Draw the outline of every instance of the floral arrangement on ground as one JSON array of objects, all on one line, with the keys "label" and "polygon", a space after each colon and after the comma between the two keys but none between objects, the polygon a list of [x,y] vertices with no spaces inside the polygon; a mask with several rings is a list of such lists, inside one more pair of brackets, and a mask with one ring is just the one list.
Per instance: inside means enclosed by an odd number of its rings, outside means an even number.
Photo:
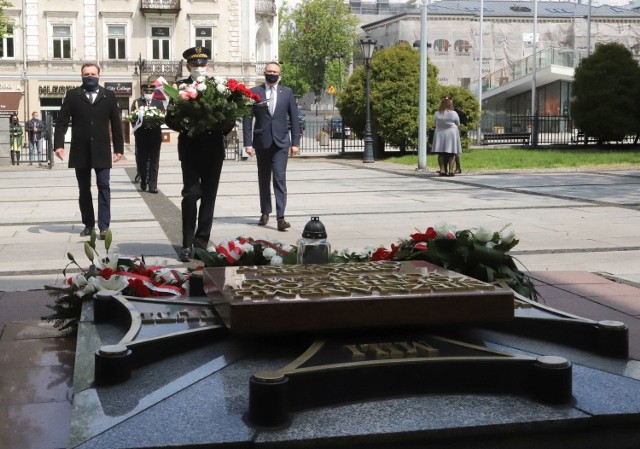
[{"label": "floral arrangement on ground", "polygon": [[[149,266],[145,264],[144,257],[138,256],[132,257],[113,255],[109,254],[113,236],[110,230],[105,235],[104,243],[106,254],[102,258],[96,248],[96,232],[92,232],[89,241],[85,242],[84,251],[91,264],[87,269],[80,266],[72,254],[67,252],[67,257],[70,261],[63,270],[65,281],[64,286],[45,286],[52,296],[56,298],[53,305],[47,306],[53,310],[53,314],[41,318],[54,323],[55,328],[74,332],[77,328],[80,317],[83,299],[90,298],[95,292],[105,290],[130,296],[143,297],[178,297],[185,294],[188,276],[178,270],[159,266]],[[80,272],[67,277],[67,270],[71,266],[78,268]]]},{"label": "floral arrangement on ground", "polygon": [[163,90],[172,100],[168,107],[167,125],[178,131],[184,131],[191,137],[197,134],[219,130],[227,131],[233,128],[237,119],[251,114],[253,105],[260,97],[252,92],[243,84],[232,78],[228,79],[216,76],[211,78],[201,76],[191,84],[180,84],[177,88],[163,83]]},{"label": "floral arrangement on ground", "polygon": [[[515,260],[508,252],[520,242],[509,225],[497,231],[492,230],[484,226],[472,229],[456,230],[455,226],[442,222],[423,231],[419,231],[391,245],[390,248],[369,246],[358,252],[347,250],[333,251],[330,256],[330,263],[352,263],[391,260],[395,261],[412,260],[423,260],[453,271],[490,283],[504,282],[517,293],[534,300],[538,299],[535,287],[527,275],[517,267]],[[207,250],[196,248],[197,255],[206,267],[297,264],[297,247],[284,241],[255,240],[251,238],[238,237],[237,239],[225,241]]]},{"label": "floral arrangement on ground", "polygon": [[154,106],[141,106],[139,109],[132,111],[130,115],[124,117],[123,121],[129,122],[135,124],[136,127],[143,126],[146,128],[156,128],[161,126],[165,121],[165,112],[162,110]]},{"label": "floral arrangement on ground", "polygon": [[[456,230],[454,226],[443,222],[400,240],[389,248],[368,246],[357,252],[346,249],[331,252],[329,263],[357,263],[373,261],[386,261],[423,260],[470,277],[489,283],[505,283],[517,293],[533,300],[538,300],[535,287],[527,275],[516,266],[515,259],[507,253],[519,243],[514,231],[507,226],[497,232],[483,226],[474,229]],[[105,256],[101,258],[96,248],[96,235],[94,231],[84,247],[85,253],[91,263],[89,268],[82,268],[71,253],[66,254],[70,262],[63,270],[66,281],[63,286],[44,286],[56,299],[51,308],[55,313],[42,319],[53,322],[58,330],[77,329],[83,300],[91,297],[96,291],[107,290],[135,297],[178,297],[187,293],[189,275],[174,269],[161,266],[146,266],[143,256],[125,257],[108,254],[113,238],[110,230],[105,237]],[[203,263],[196,270],[209,267],[297,264],[297,247],[281,240],[271,241],[241,237],[231,240],[227,240],[206,250],[199,248],[195,249],[197,257]],[[67,278],[67,269],[72,265],[81,271]]]}]

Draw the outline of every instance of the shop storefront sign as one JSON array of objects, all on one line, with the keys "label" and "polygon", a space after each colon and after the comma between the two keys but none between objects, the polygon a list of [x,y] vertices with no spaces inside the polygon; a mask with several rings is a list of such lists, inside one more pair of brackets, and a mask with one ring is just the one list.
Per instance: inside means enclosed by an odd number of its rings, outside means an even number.
[{"label": "shop storefront sign", "polygon": [[128,82],[108,82],[104,84],[105,88],[114,92],[114,94],[121,96],[132,96],[132,83]]}]

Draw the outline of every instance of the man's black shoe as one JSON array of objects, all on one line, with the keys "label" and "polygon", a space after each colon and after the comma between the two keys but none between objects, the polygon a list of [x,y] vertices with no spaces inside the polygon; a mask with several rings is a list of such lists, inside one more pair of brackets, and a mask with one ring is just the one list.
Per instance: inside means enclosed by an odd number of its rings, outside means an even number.
[{"label": "man's black shoe", "polygon": [[145,183],[141,183],[141,185],[140,186],[142,191],[146,191],[147,189],[147,184]]},{"label": "man's black shoe", "polygon": [[105,240],[107,232],[108,232],[108,227],[107,229],[101,230],[98,238],[101,240]]},{"label": "man's black shoe", "polygon": [[269,221],[269,215],[267,214],[261,214],[261,216],[258,222],[258,225],[262,226],[266,225]]},{"label": "man's black shoe", "polygon": [[278,231],[284,231],[289,228],[291,227],[290,223],[288,222],[283,218],[279,218],[277,221],[277,227]]},{"label": "man's black shoe", "polygon": [[461,174],[461,170],[460,168],[456,168],[454,172],[456,174]]},{"label": "man's black shoe", "polygon": [[178,256],[179,260],[182,262],[189,262],[192,256],[192,248],[190,247],[183,247],[180,252]]},{"label": "man's black shoe", "polygon": [[153,188],[150,188],[149,191],[149,193],[153,194],[157,194],[158,192],[158,190]]},{"label": "man's black shoe", "polygon": [[89,227],[87,226],[79,234],[81,237],[90,236],[94,228],[93,227]]}]

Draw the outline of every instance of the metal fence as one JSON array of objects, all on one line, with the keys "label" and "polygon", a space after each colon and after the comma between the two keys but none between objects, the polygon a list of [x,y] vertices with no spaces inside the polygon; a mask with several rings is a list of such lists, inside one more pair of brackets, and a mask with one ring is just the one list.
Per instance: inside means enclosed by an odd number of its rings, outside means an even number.
[{"label": "metal fence", "polygon": [[[354,133],[349,129],[338,128],[332,131],[324,121],[322,122],[305,122],[303,128],[300,149],[300,156],[315,156],[338,155],[350,153],[364,152],[364,143],[362,139],[356,137]],[[225,138],[226,152],[226,160],[239,160],[242,156],[242,152],[244,145],[242,139],[242,125],[238,124],[234,130]]]},{"label": "metal fence", "polygon": [[[506,115],[485,115],[481,122],[479,142],[477,138],[477,130],[471,130],[468,134],[473,144],[490,145],[553,146],[594,145],[598,142],[593,137],[588,137],[585,143],[585,134],[575,127],[570,117],[561,116],[520,116]],[[337,129],[332,130],[325,119],[324,121],[305,123],[301,143],[301,156],[347,155],[364,151],[364,142],[349,130]],[[239,160],[242,156],[242,128],[240,123],[226,138],[226,159]],[[637,137],[633,134],[620,141],[606,143],[625,145],[636,144]],[[384,154],[399,152],[397,148],[387,146],[384,150]],[[407,152],[415,152],[418,148],[409,148]]]},{"label": "metal fence", "polygon": [[[527,144],[532,146],[543,145],[564,145],[593,144],[597,143],[595,139],[591,138],[585,143],[585,137],[583,132],[575,127],[570,117],[560,116],[502,115],[491,115],[485,114],[482,119],[481,128],[480,144],[518,143],[523,144],[525,135],[529,136]],[[636,135],[629,135],[624,140],[608,143],[625,144],[633,144],[636,139]],[[468,135],[477,142],[477,130],[471,130]]]},{"label": "metal fence", "polygon": [[48,166],[50,169],[54,165],[53,130],[53,123],[52,118],[49,116],[45,118],[45,131],[40,143],[36,142],[32,144],[29,140],[28,124],[26,121],[23,125],[24,132],[23,135],[23,140],[24,144],[20,154],[20,164],[25,165],[31,165],[36,164]]}]

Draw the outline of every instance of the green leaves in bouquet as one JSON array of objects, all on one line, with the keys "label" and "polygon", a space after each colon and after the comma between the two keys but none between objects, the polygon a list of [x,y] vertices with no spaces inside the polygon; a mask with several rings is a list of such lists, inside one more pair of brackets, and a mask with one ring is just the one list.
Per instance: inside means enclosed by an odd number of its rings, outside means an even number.
[{"label": "green leaves in bouquet", "polygon": [[[66,330],[76,331],[81,313],[83,298],[74,294],[69,285],[65,285],[61,287],[55,286],[45,286],[45,290],[49,291],[49,295],[56,298],[53,305],[46,306],[54,312],[50,315],[41,317],[42,319],[53,323],[55,328],[61,331]],[[92,278],[99,274],[94,261],[99,254],[96,248],[97,235],[95,229],[91,232],[89,240],[84,243],[84,252],[91,264],[86,269],[79,265],[74,255],[69,252],[67,254],[68,264],[63,268],[62,273],[65,278],[67,278],[67,270],[70,265],[74,265],[83,273],[86,278]],[[113,237],[111,230],[107,230],[105,235],[104,244],[107,255],[111,246]]]},{"label": "green leaves in bouquet", "polygon": [[505,239],[503,233],[506,227],[500,231],[490,234],[468,230],[462,230],[449,237],[440,236],[427,239],[424,247],[417,249],[415,241],[411,239],[401,241],[398,249],[393,255],[393,260],[423,260],[453,271],[490,283],[497,283],[503,280],[516,292],[533,300],[538,299],[535,287],[527,275],[518,269],[514,259],[507,253],[520,242],[514,238]]}]

